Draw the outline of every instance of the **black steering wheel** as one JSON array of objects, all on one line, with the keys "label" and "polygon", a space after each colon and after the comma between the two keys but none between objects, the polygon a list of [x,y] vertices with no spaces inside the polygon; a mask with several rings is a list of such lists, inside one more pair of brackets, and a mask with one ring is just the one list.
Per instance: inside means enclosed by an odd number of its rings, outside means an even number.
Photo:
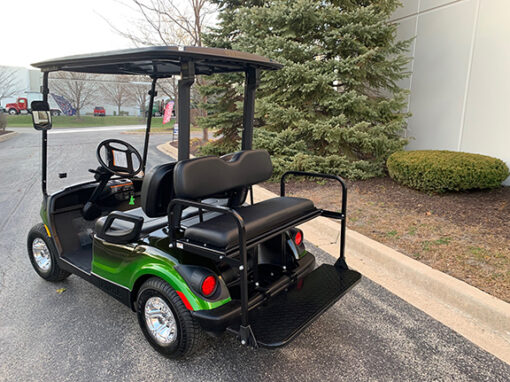
[{"label": "black steering wheel", "polygon": [[[101,166],[110,173],[124,177],[133,177],[141,171],[142,167],[142,158],[139,152],[130,144],[124,141],[116,139],[109,139],[101,142],[98,146],[96,152],[96,156]],[[105,148],[106,156],[106,162],[103,158],[102,153],[103,148]],[[133,160],[135,156],[136,162]]]}]

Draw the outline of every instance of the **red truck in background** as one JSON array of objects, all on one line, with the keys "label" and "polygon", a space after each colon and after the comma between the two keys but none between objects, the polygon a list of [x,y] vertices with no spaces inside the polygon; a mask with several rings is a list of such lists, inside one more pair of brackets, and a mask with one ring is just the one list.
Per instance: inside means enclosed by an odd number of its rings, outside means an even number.
[{"label": "red truck in background", "polygon": [[[5,111],[11,115],[16,115],[24,113],[31,113],[31,110],[28,101],[29,100],[25,97],[18,97],[15,103],[9,103],[5,105]],[[53,108],[52,107],[51,112],[52,116],[57,116],[61,114],[61,110]]]}]

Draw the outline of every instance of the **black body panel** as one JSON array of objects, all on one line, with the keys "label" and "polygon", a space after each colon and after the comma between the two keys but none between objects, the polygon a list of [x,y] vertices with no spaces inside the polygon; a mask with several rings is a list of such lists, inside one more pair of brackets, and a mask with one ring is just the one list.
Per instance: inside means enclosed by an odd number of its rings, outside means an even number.
[{"label": "black body panel", "polygon": [[[88,271],[81,268],[70,258],[69,259],[61,257],[57,259],[59,266],[63,269],[89,282],[113,297],[130,308],[132,308],[131,299],[131,291],[125,287],[104,279]],[[92,250],[90,250],[90,257],[92,259]]]},{"label": "black body panel", "polygon": [[[62,257],[75,252],[91,244],[95,222],[83,219],[82,210],[99,182],[93,181],[71,186],[53,194],[48,197],[46,206],[49,226],[57,248]],[[131,180],[121,179],[111,179],[97,203],[102,211],[103,216],[114,210],[125,211],[139,206],[139,198],[142,180],[136,178]],[[135,196],[135,205],[129,205],[130,194]]]},{"label": "black body panel", "polygon": [[[260,291],[255,291],[250,297],[248,304],[248,309],[251,310],[255,309],[273,296],[278,294],[294,284],[296,280],[304,276],[312,271],[315,265],[315,257],[307,252],[299,261],[298,267],[288,274],[281,277],[273,282],[266,288],[261,288]],[[204,330],[214,332],[220,332],[225,331],[228,327],[237,323],[241,315],[241,302],[238,300],[233,300],[228,303],[215,309],[209,310],[193,311],[192,314]]]}]

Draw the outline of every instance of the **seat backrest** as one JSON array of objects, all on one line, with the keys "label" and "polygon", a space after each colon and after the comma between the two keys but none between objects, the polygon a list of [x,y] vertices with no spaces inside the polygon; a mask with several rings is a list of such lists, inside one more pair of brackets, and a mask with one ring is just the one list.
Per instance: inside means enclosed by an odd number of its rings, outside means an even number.
[{"label": "seat backrest", "polygon": [[174,188],[176,197],[190,199],[200,199],[228,191],[237,189],[259,183],[270,178],[272,174],[272,165],[269,153],[265,150],[246,150],[221,158],[215,156],[203,157],[181,161],[176,164],[174,171]]},{"label": "seat backrest", "polygon": [[146,215],[150,217],[160,217],[167,214],[167,207],[174,195],[173,188],[173,173],[176,162],[159,165],[154,167],[144,176],[141,193],[141,206]]}]

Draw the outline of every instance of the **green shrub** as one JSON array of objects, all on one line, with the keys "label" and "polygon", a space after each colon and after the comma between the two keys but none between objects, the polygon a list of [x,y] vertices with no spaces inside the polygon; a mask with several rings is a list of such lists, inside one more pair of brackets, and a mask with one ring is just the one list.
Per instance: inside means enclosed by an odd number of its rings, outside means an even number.
[{"label": "green shrub", "polygon": [[393,154],[388,158],[387,163],[388,172],[392,179],[404,185],[421,191],[438,193],[450,191],[458,191],[476,189],[498,188],[509,175],[509,170],[506,164],[499,159],[483,155],[459,152],[425,150],[421,151],[400,151]]}]

